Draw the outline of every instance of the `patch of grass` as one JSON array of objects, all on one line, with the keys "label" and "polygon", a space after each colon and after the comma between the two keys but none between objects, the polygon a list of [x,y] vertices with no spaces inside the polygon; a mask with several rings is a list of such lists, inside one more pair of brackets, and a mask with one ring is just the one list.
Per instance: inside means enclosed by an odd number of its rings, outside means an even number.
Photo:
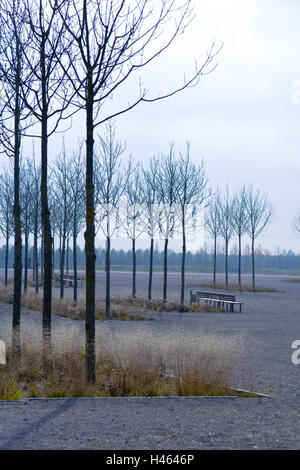
[{"label": "patch of grass", "polygon": [[[200,282],[198,283],[188,283],[186,287],[196,287],[216,289],[225,290],[245,292],[253,292],[253,290],[252,285],[244,284],[243,283],[241,287],[236,283],[229,283],[228,288],[228,290],[225,283],[217,282],[215,286],[212,282]],[[257,293],[269,292],[269,293],[273,292],[274,293],[283,293],[286,291],[273,288],[264,287],[260,286],[256,286],[255,291]]]},{"label": "patch of grass", "polygon": [[[81,320],[85,319],[85,301],[81,300],[74,304],[74,300],[66,298],[62,300],[56,297],[52,297],[52,310],[53,314],[77,320]],[[144,316],[139,311],[120,305],[115,305],[112,301],[111,312],[111,320],[135,321],[152,320]],[[29,290],[28,291],[27,295],[22,295],[21,304],[23,308],[31,310],[42,311],[43,307],[43,298],[41,294],[36,295],[33,291]],[[0,301],[11,303],[13,302],[13,291],[12,286],[5,288],[0,286]],[[96,320],[105,320],[105,299],[100,299],[96,301]]]},{"label": "patch of grass", "polygon": [[[151,318],[143,316],[143,313],[150,312],[171,312],[178,313],[180,310],[180,304],[169,301],[164,304],[161,300],[155,299],[150,301],[143,299],[133,299],[130,297],[122,297],[118,298],[114,297],[111,300],[111,320],[151,320]],[[61,302],[56,299],[53,306],[53,310],[55,314],[74,319],[78,319],[81,320],[85,318],[85,303],[82,299],[75,307],[71,299],[65,299]],[[191,306],[185,306],[184,312],[209,312],[224,311],[212,306],[195,304]],[[105,299],[96,299],[96,320],[105,320]]]},{"label": "patch of grass", "polygon": [[1,368],[0,370],[0,400],[8,400],[12,401],[20,399],[22,395],[22,391],[21,390],[17,385],[15,379],[10,376],[10,374],[6,373],[7,372],[1,373]]},{"label": "patch of grass", "polygon": [[[171,301],[164,302],[159,299],[145,300],[147,299],[134,299],[130,297],[125,296],[125,297],[116,298],[112,298],[111,301],[112,305],[118,308],[134,309],[135,311],[164,312],[170,312],[179,313],[181,305],[177,302]],[[222,310],[209,305],[193,304],[195,305],[184,305],[184,312],[209,312],[224,311]]]},{"label": "patch of grass", "polygon": [[[180,304],[176,302],[168,301],[164,304],[162,300],[154,299],[150,301],[143,299],[133,299],[130,297],[111,298],[111,320],[136,321],[148,321],[152,319],[143,315],[146,312],[174,312],[178,313],[180,310]],[[81,320],[85,319],[85,300],[79,300],[76,305],[73,300],[68,298],[61,299],[53,296],[52,301],[52,310],[53,314],[77,320]],[[31,310],[42,311],[43,305],[43,301],[42,294],[36,295],[34,291],[29,289],[26,295],[22,295],[21,303],[23,308]],[[225,310],[208,305],[195,304],[191,305],[185,305],[184,312],[222,312]],[[96,320],[106,320],[105,309],[105,299],[96,299]],[[5,288],[0,286],[0,300],[5,302],[12,303],[13,299],[13,291],[12,286]]]},{"label": "patch of grass", "polygon": [[12,351],[9,345],[7,355],[7,365],[0,367],[0,399],[10,399],[46,397],[105,397],[161,396],[232,395],[231,387],[235,376],[241,376],[239,357],[243,344],[240,337],[226,338],[220,335],[204,335],[200,338],[191,334],[180,338],[177,332],[155,334],[143,329],[130,333],[126,332],[110,338],[106,335],[97,336],[96,347],[97,352],[96,371],[97,380],[95,384],[89,385],[85,379],[85,353],[79,344],[68,336],[69,332],[64,331],[58,342],[53,334],[52,353],[46,377],[43,372],[41,345],[29,337],[22,341],[22,362],[16,365],[12,360]]}]

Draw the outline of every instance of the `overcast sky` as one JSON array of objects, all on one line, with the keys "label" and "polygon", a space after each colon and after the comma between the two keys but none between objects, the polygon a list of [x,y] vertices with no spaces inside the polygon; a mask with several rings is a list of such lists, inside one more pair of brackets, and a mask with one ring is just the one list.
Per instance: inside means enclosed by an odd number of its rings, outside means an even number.
[{"label": "overcast sky", "polygon": [[[262,247],[274,251],[278,248],[300,252],[300,240],[291,229],[291,222],[300,206],[300,104],[296,104],[300,97],[300,3],[293,0],[194,0],[196,17],[183,36],[179,37],[172,47],[141,76],[150,94],[162,93],[181,83],[184,75],[188,76],[194,71],[194,57],[200,63],[213,40],[224,46],[217,58],[217,68],[213,73],[201,79],[197,87],[186,90],[181,94],[159,103],[142,105],[117,120],[117,137],[127,142],[127,152],[145,163],[151,156],[168,150],[169,142],[175,140],[177,150],[184,150],[185,139],[191,140],[191,156],[195,162],[205,159],[207,172],[211,186],[224,189],[227,182],[232,192],[244,182],[253,183],[256,188],[268,193],[276,211],[276,218],[258,241]],[[83,119],[74,119],[72,130],[68,132],[67,142],[71,145],[84,130]],[[121,93],[125,103],[134,94],[139,76]],[[54,156],[58,149],[58,139],[54,137],[49,145]]]},{"label": "overcast sky", "polygon": [[[119,120],[119,134],[127,143],[129,151],[142,160],[161,151],[166,151],[170,140],[175,139],[178,147],[182,149],[186,138],[191,140],[194,161],[204,158],[211,185],[224,187],[227,182],[233,192],[242,182],[251,182],[259,189],[268,193],[275,207],[276,219],[258,242],[264,247],[275,251],[278,247],[300,251],[300,240],[291,229],[291,221],[300,205],[300,105],[293,102],[297,96],[292,84],[300,79],[300,2],[281,0],[196,0],[196,17],[186,34],[178,39],[176,45],[160,64],[159,79],[155,78],[153,82],[163,92],[168,81],[175,84],[174,75],[179,81],[183,74],[193,70],[193,57],[197,57],[207,50],[212,39],[225,44],[217,59],[218,67],[212,74],[203,78],[197,86],[167,101],[152,105],[142,106]],[[145,81],[149,88],[152,83],[152,76]]]}]

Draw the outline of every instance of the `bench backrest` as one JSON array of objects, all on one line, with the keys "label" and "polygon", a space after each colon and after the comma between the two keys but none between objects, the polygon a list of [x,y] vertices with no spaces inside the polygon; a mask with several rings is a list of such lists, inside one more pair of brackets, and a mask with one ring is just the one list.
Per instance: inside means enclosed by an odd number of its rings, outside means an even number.
[{"label": "bench backrest", "polygon": [[232,302],[236,301],[236,299],[235,295],[231,294],[223,293],[205,292],[201,291],[196,291],[197,297],[200,298],[209,298],[215,300],[234,301]]},{"label": "bench backrest", "polygon": [[[74,280],[74,276],[70,275],[66,275],[66,273],[63,277],[63,280]],[[60,274],[55,274],[55,280],[56,280],[60,281],[61,277]]]}]

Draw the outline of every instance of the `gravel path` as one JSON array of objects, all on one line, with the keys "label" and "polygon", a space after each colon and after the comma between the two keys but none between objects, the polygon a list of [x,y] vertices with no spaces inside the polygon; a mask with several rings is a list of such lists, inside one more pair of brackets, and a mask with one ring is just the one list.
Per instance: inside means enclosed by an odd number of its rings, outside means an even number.
[{"label": "gravel path", "polygon": [[[245,302],[243,314],[206,313],[196,314],[153,314],[157,321],[143,323],[144,327],[156,331],[166,330],[181,331],[184,335],[207,332],[228,335],[242,334],[247,342],[247,351],[243,358],[254,374],[253,381],[256,390],[270,395],[272,399],[208,398],[111,398],[89,399],[35,400],[15,402],[0,402],[0,449],[213,449],[300,449],[300,366],[293,365],[291,359],[292,352],[291,345],[294,340],[300,340],[300,284],[285,282],[283,276],[258,276],[257,284],[284,290],[284,293],[237,293],[237,298]],[[140,328],[141,322],[114,322],[97,322],[97,328],[106,334]],[[124,273],[112,273],[112,283],[114,287],[112,295],[129,293],[130,289],[130,277]],[[11,306],[0,304],[0,338],[9,331],[11,319]],[[83,322],[74,322],[58,317],[53,317],[53,327],[57,332],[66,327],[76,329],[81,336],[84,326]],[[41,327],[41,314],[29,314],[22,317],[22,329]],[[178,296],[179,274],[169,274],[169,297]],[[154,294],[159,296],[161,289],[161,274],[155,274]],[[145,274],[139,273],[138,289],[143,295],[142,288],[145,282]],[[187,282],[195,282],[206,275],[188,274]],[[99,293],[102,288],[103,273],[98,273]]]}]

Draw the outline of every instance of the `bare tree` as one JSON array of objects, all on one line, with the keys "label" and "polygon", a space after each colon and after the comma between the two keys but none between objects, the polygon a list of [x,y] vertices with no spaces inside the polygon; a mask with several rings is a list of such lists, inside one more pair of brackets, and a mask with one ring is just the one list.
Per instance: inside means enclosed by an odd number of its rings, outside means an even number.
[{"label": "bare tree", "polygon": [[57,208],[61,214],[59,218],[60,218],[62,225],[60,228],[61,231],[62,243],[60,261],[60,298],[64,298],[64,273],[66,249],[66,241],[72,225],[72,221],[71,212],[73,204],[71,186],[72,183],[68,176],[70,164],[70,159],[68,158],[64,139],[63,141],[61,154],[56,159],[53,170],[53,189],[57,202]]},{"label": "bare tree", "polygon": [[111,284],[110,279],[110,273],[111,265],[110,261],[111,245],[111,239],[114,233],[117,228],[116,219],[121,199],[124,193],[126,187],[126,183],[130,173],[130,168],[121,168],[121,158],[127,146],[116,139],[116,129],[115,125],[111,120],[106,125],[106,131],[103,136],[99,136],[100,146],[99,150],[96,155],[94,179],[95,177],[95,194],[96,220],[106,240],[106,255],[105,262],[106,284],[106,318],[110,319],[110,288]]},{"label": "bare tree", "polygon": [[233,208],[232,212],[233,220],[233,228],[234,232],[238,238],[238,279],[239,287],[241,290],[241,254],[242,250],[241,248],[242,242],[241,244],[242,236],[247,232],[248,224],[248,217],[246,209],[246,189],[245,185],[239,189],[234,197],[233,202]]},{"label": "bare tree", "polygon": [[204,160],[202,160],[200,165],[196,165],[191,161],[190,152],[190,142],[186,141],[186,152],[184,156],[181,152],[179,157],[177,170],[178,176],[178,183],[176,186],[176,201],[177,217],[181,226],[182,244],[181,282],[180,311],[184,311],[185,272],[186,246],[186,237],[187,231],[191,231],[196,228],[193,223],[198,211],[202,211],[206,201],[210,195],[210,191],[208,187],[208,182],[205,170]]},{"label": "bare tree", "polygon": [[167,284],[168,258],[168,248],[169,240],[172,236],[174,232],[177,220],[175,207],[178,181],[178,163],[175,158],[174,151],[174,143],[170,144],[169,154],[165,156],[161,156],[159,176],[159,203],[160,207],[159,224],[161,236],[164,238],[164,266],[163,289],[163,302],[167,302]]},{"label": "bare tree", "polygon": [[233,228],[233,202],[231,198],[230,198],[228,186],[227,186],[225,195],[220,199],[220,213],[219,211],[220,219],[220,234],[224,240],[225,248],[225,275],[226,287],[228,290],[228,253],[229,243],[234,233]]},{"label": "bare tree", "polygon": [[21,84],[23,80],[30,81],[30,73],[24,65],[25,59],[25,53],[28,49],[30,39],[24,26],[24,4],[19,0],[5,0],[1,2],[0,13],[1,46],[0,51],[0,77],[4,86],[2,90],[4,96],[1,105],[1,126],[0,139],[4,152],[9,156],[14,158],[14,203],[13,207],[14,221],[14,284],[12,326],[12,340],[14,360],[19,361],[21,356],[20,333],[21,295],[22,287],[22,240],[20,194],[20,164],[21,136],[27,128],[23,121],[27,118],[24,103],[25,96],[21,92]]},{"label": "bare tree", "polygon": [[82,153],[83,142],[79,142],[77,149],[73,152],[73,156],[72,160],[68,166],[67,176],[70,195],[70,218],[71,222],[70,226],[72,231],[73,245],[73,264],[74,284],[73,295],[74,303],[77,303],[77,238],[84,225],[85,206],[84,187],[84,163]]},{"label": "bare tree", "polygon": [[33,248],[33,252],[32,269],[33,269],[32,278],[35,283],[35,293],[38,294],[39,290],[39,273],[38,250],[38,239],[40,235],[41,227],[40,209],[41,205],[40,194],[41,173],[40,168],[36,164],[35,151],[33,146],[33,158],[27,161],[28,169],[30,176],[31,182],[30,195],[31,199],[32,221]]},{"label": "bare tree", "polygon": [[221,221],[220,212],[221,203],[220,196],[218,190],[211,199],[208,207],[205,212],[204,221],[204,227],[206,231],[210,234],[213,239],[214,246],[213,265],[213,284],[216,288],[216,281],[217,259],[217,240],[220,233],[220,219]]},{"label": "bare tree", "polygon": [[34,206],[33,208],[34,201],[32,191],[34,187],[33,175],[31,171],[30,161],[26,158],[21,166],[20,171],[21,180],[20,187],[21,216],[22,224],[22,229],[24,236],[24,294],[28,293],[27,292],[28,284],[28,260],[29,238],[30,233],[33,231],[34,213]]},{"label": "bare tree", "polygon": [[153,261],[154,245],[154,240],[159,228],[159,215],[158,192],[159,170],[159,159],[156,157],[152,157],[150,161],[149,168],[142,168],[142,180],[141,189],[143,193],[143,199],[145,210],[142,216],[142,222],[145,226],[145,230],[148,234],[150,238],[149,267],[148,294],[148,300],[151,300],[152,296]]},{"label": "bare tree", "polygon": [[41,268],[43,283],[43,354],[44,370],[46,374],[51,345],[51,316],[52,294],[52,236],[48,196],[48,144],[50,136],[57,130],[61,120],[66,118],[66,111],[73,93],[69,89],[64,68],[60,66],[60,61],[67,53],[68,43],[64,38],[65,28],[58,11],[62,2],[58,0],[49,1],[41,0],[24,0],[25,16],[24,23],[28,29],[30,37],[30,47],[28,51],[21,47],[25,58],[25,66],[32,75],[32,80],[22,80],[21,85],[22,93],[26,106],[35,120],[40,125],[40,133],[34,137],[41,138],[41,192],[42,248],[43,261]]},{"label": "bare tree", "polygon": [[[53,180],[53,174],[50,174],[48,178],[49,179],[48,188],[48,200],[49,208],[51,216],[52,242],[52,277],[54,277],[55,267],[55,241],[56,237],[63,225],[60,220],[61,214],[61,208],[60,201],[58,201],[55,192],[55,184]],[[58,269],[60,269],[60,260],[58,264]]]},{"label": "bare tree", "polygon": [[13,204],[13,192],[14,184],[12,175],[6,170],[4,173],[0,175],[0,229],[1,233],[5,240],[5,261],[4,280],[4,284],[6,288],[8,284],[8,263],[9,241],[14,231]]},{"label": "bare tree", "polygon": [[269,199],[267,194],[261,194],[259,190],[254,191],[252,184],[247,188],[246,195],[246,210],[249,221],[247,232],[251,239],[251,247],[252,269],[252,287],[255,292],[255,240],[262,232],[267,225],[267,224],[271,222],[274,212],[272,205]]},{"label": "bare tree", "polygon": [[[86,262],[86,375],[89,382],[95,382],[95,211],[93,186],[94,180],[94,134],[96,126],[115,116],[126,113],[142,102],[152,102],[169,97],[182,90],[197,83],[200,76],[211,71],[215,66],[210,67],[217,52],[213,45],[205,61],[200,68],[197,67],[191,77],[175,90],[155,97],[149,97],[146,89],[140,83],[137,96],[127,105],[112,112],[104,111],[104,105],[128,80],[133,74],[148,65],[171,45],[177,36],[183,32],[190,20],[191,8],[191,0],[161,0],[157,1],[139,0],[132,2],[125,0],[96,0],[92,2],[85,0],[70,0],[63,3],[60,13],[68,32],[70,40],[74,46],[72,52],[69,56],[72,72],[68,73],[78,99],[76,104],[86,112],[86,223],[85,240]],[[163,33],[165,41],[161,42]]]},{"label": "bare tree", "polygon": [[136,242],[142,233],[142,217],[144,209],[144,201],[142,188],[141,171],[140,165],[138,163],[131,173],[130,178],[127,180],[124,205],[121,205],[121,209],[124,209],[121,218],[122,224],[126,232],[132,243],[132,298],[136,299]]}]

